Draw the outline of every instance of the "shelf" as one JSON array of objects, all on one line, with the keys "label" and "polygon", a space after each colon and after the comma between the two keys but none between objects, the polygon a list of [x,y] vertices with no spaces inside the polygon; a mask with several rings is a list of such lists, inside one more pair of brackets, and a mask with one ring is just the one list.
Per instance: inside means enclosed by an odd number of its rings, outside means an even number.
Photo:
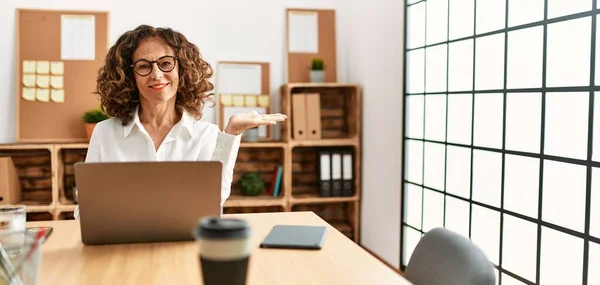
[{"label": "shelf", "polygon": [[[289,120],[283,123],[281,129],[282,138],[291,143],[290,147],[297,145],[303,146],[304,145],[313,146],[328,145],[341,143],[345,145],[358,145],[361,132],[361,101],[360,86],[353,84],[327,83],[293,83],[282,86],[280,103],[282,112],[288,115]],[[316,137],[323,139],[294,141],[296,135],[294,129],[294,119],[306,118],[302,115],[294,115],[293,97],[305,93],[318,93],[318,112],[320,119],[319,125],[320,131]],[[304,123],[298,123],[305,128]]]},{"label": "shelf", "polygon": [[[321,162],[319,156],[324,150],[327,153],[349,154],[354,155],[354,164],[350,170],[354,173],[360,173],[359,166],[359,159],[356,154],[358,153],[358,147],[336,145],[334,146],[323,146],[319,147],[311,146],[301,147],[292,149],[291,176],[292,184],[291,198],[292,203],[327,203],[339,201],[352,201],[360,199],[358,198],[351,199],[351,196],[360,197],[360,182],[358,176],[353,176],[350,186],[345,179],[337,190],[324,191],[327,193],[321,193],[320,178]],[[340,165],[340,172],[343,172],[342,165]]]},{"label": "shelf", "polygon": [[285,200],[281,197],[273,197],[265,195],[258,196],[230,196],[226,201],[224,207],[259,207],[278,206],[282,206],[285,204]]},{"label": "shelf", "polygon": [[295,204],[321,204],[332,203],[351,202],[359,200],[358,196],[338,197],[322,197],[316,194],[300,194],[302,195],[295,196],[290,198],[290,202],[294,205]]},{"label": "shelf", "polygon": [[290,145],[293,149],[293,147],[318,147],[341,146],[353,146],[357,147],[359,144],[359,139],[355,138],[342,138],[340,139],[332,139],[310,140],[294,140],[290,141]]},{"label": "shelf", "polygon": [[73,204],[71,205],[57,205],[55,208],[55,210],[62,212],[71,212],[76,210],[77,205]]},{"label": "shelf", "polygon": [[[283,198],[286,188],[282,182],[278,197],[273,197],[266,194],[271,187],[277,172],[278,167],[284,164],[286,148],[263,147],[261,143],[256,143],[257,146],[252,148],[241,148],[238,152],[236,163],[234,167],[234,173],[231,188],[231,192],[229,200],[234,200],[238,197],[244,200],[248,199],[252,200],[261,199],[257,197],[265,197],[257,204],[262,205],[267,202],[267,205],[283,205],[283,202],[272,202],[271,199],[278,199]],[[265,188],[265,192],[261,193],[261,196],[249,196],[243,195],[240,182],[243,176],[248,173],[257,173],[262,177]],[[241,205],[237,201],[230,205]]]},{"label": "shelf", "polygon": [[25,144],[0,144],[0,151],[3,150],[26,150],[37,149],[52,150],[53,146],[52,144],[36,144],[29,143]]},{"label": "shelf", "polygon": [[245,142],[241,141],[240,148],[282,148],[288,145],[284,142]]},{"label": "shelf", "polygon": [[31,213],[40,212],[49,212],[53,210],[55,206],[51,205],[43,205],[35,204],[21,203],[22,205],[26,205],[26,212],[33,212]]},{"label": "shelf", "polygon": [[336,83],[317,83],[308,82],[304,83],[289,83],[284,86],[289,89],[296,88],[302,88],[306,87],[315,88],[356,88],[357,86],[356,84]]},{"label": "shelf", "polygon": [[285,209],[285,208],[280,205],[275,205],[271,206],[261,206],[239,207],[224,207],[223,210],[223,214],[234,214],[255,213],[281,212],[286,210]]},{"label": "shelf", "polygon": [[87,149],[89,145],[86,143],[75,143],[73,144],[57,144],[54,146],[58,149]]}]

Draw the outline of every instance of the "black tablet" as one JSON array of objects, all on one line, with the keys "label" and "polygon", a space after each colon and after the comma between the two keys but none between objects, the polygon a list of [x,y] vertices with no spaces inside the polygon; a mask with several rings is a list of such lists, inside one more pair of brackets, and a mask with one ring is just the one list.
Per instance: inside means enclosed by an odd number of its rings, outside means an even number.
[{"label": "black tablet", "polygon": [[324,226],[311,226],[289,225],[275,225],[260,245],[261,248],[276,248],[299,249],[321,249],[328,229]]}]

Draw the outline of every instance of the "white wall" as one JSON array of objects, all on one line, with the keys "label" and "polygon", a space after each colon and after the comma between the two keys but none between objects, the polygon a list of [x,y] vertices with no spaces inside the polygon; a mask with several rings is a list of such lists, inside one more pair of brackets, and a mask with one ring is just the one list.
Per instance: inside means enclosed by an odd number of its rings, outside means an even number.
[{"label": "white wall", "polygon": [[[121,33],[143,23],[158,26],[168,26],[182,32],[193,42],[197,44],[206,60],[213,65],[219,60],[266,61],[271,62],[271,92],[274,96],[274,105],[279,107],[279,87],[285,83],[284,48],[284,33],[285,7],[298,7],[337,9],[338,82],[360,83],[363,87],[363,144],[363,197],[361,219],[361,236],[362,244],[397,267],[399,259],[400,210],[402,96],[403,14],[403,1],[391,0],[381,0],[370,2],[355,0],[271,0],[249,1],[244,0],[196,1],[173,0],[169,2],[154,0],[139,1],[93,0],[58,0],[54,1],[36,0],[0,0],[0,34],[9,39],[14,39],[14,8],[101,10],[110,12],[109,25],[109,43],[113,44]],[[0,143],[14,141],[15,76],[14,40],[0,41],[0,62],[11,63],[0,70]],[[214,116],[214,112],[206,111],[207,116]]]},{"label": "white wall", "polygon": [[396,267],[399,268],[400,234],[400,197],[402,154],[402,128],[403,118],[402,114],[403,92],[403,17],[404,1],[391,0],[367,1],[353,0],[346,3],[343,22],[349,27],[342,30],[341,38],[348,38],[347,44],[341,51],[348,60],[347,76],[349,81],[361,84],[363,89],[363,189],[361,221],[361,241],[363,245]]}]

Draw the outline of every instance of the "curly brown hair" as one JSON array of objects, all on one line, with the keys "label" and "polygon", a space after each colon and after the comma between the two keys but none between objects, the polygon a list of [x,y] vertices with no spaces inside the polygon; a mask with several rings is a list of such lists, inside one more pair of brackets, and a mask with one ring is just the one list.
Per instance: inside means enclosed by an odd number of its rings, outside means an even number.
[{"label": "curly brown hair", "polygon": [[206,101],[212,101],[212,93],[207,93],[215,88],[209,80],[213,73],[211,66],[203,59],[197,46],[190,42],[180,33],[169,28],[157,28],[147,25],[141,25],[133,30],[128,31],[121,35],[116,42],[109,50],[103,66],[99,71],[95,94],[99,95],[102,109],[109,116],[121,119],[124,126],[132,119],[132,113],[137,107],[139,103],[139,93],[131,66],[133,59],[133,54],[142,40],[154,37],[162,39],[167,45],[171,47],[178,58],[179,80],[176,102],[177,108],[185,110],[196,119],[202,118],[202,110]]}]

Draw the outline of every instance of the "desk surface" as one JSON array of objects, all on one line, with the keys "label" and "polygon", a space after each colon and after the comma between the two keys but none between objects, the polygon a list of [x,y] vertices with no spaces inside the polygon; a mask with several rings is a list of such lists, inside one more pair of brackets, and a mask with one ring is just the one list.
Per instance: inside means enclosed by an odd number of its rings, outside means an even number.
[{"label": "desk surface", "polygon": [[[251,257],[248,284],[346,284],[384,284],[407,285],[412,284],[378,260],[312,212],[286,212],[284,213],[269,213],[230,215],[224,216],[242,218],[249,222],[254,232],[252,241],[255,248]],[[85,246],[81,243],[79,222],[74,220],[64,221],[29,222],[27,226],[39,226],[48,225],[54,227],[54,231],[44,245],[42,267],[39,283],[47,285],[60,284],[200,284],[200,274],[195,242],[154,243],[98,246]],[[321,225],[328,226],[329,230],[322,250],[318,251],[286,250],[278,249],[259,249],[259,245],[274,224]]]}]

